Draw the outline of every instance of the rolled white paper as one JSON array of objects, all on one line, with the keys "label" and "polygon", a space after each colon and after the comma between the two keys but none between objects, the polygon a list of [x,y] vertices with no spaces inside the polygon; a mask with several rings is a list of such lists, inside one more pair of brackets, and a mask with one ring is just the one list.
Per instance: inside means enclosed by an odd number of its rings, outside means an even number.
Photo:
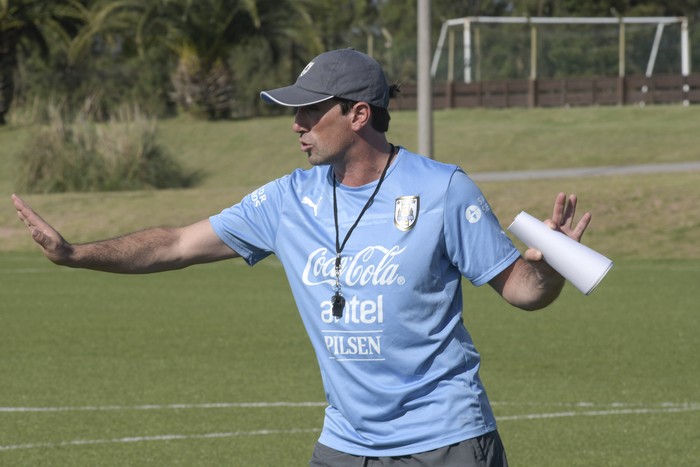
[{"label": "rolled white paper", "polygon": [[583,293],[587,295],[599,284],[613,265],[611,260],[592,249],[574,240],[562,233],[551,229],[544,223],[522,210],[507,229],[529,247],[541,251],[548,264]]}]

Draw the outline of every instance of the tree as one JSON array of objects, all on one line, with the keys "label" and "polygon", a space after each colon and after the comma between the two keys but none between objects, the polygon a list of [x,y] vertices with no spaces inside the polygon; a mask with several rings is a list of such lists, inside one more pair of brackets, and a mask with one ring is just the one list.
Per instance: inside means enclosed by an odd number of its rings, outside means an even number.
[{"label": "tree", "polygon": [[321,48],[319,39],[315,34],[304,2],[289,0],[152,0],[143,6],[137,29],[137,40],[142,50],[155,44],[163,44],[176,54],[178,63],[172,78],[175,99],[184,109],[203,112],[211,118],[229,117],[234,105],[234,73],[229,66],[229,55],[240,45],[246,43],[264,44],[269,52],[271,60],[275,61],[288,50],[291,43],[317,51]]},{"label": "tree", "polygon": [[49,70],[43,84],[50,92],[56,87],[65,92],[75,90],[85,78],[83,66],[89,68],[89,56],[99,54],[95,45],[96,38],[108,43],[114,34],[118,35],[123,25],[117,22],[115,12],[129,5],[129,0],[57,0],[49,2],[45,0],[0,0],[0,124],[4,118],[15,95],[20,57],[24,64],[31,63],[35,65],[37,55]]},{"label": "tree", "polygon": [[49,38],[67,44],[71,36],[75,34],[81,22],[81,14],[82,6],[78,1],[70,0],[58,0],[51,2],[47,2],[39,0],[0,0],[0,124],[5,124],[5,118],[12,102],[15,90],[15,75],[18,65],[18,55],[21,48],[30,49],[33,45],[43,57],[47,57],[49,53]]}]

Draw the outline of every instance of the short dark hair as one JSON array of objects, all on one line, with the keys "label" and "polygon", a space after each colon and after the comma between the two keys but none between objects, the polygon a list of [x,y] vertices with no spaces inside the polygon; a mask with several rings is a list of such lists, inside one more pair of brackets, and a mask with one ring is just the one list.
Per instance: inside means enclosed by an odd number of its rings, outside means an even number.
[{"label": "short dark hair", "polygon": [[[390,119],[391,119],[388,109],[369,104],[372,112],[371,127],[377,131],[384,133],[388,131]],[[335,100],[340,104],[342,115],[347,114],[350,110],[358,101],[354,101],[336,97]],[[390,99],[396,97],[400,92],[400,84],[392,84],[389,89],[389,95]]]}]

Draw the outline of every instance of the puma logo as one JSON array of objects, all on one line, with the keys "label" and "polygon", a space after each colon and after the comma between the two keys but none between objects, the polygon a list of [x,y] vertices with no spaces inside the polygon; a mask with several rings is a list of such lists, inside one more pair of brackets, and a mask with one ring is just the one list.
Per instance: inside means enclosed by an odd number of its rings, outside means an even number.
[{"label": "puma logo", "polygon": [[314,216],[317,216],[318,212],[318,208],[323,198],[321,196],[316,204],[309,197],[305,196],[304,196],[302,200],[302,204],[309,206],[313,209],[314,213]]}]

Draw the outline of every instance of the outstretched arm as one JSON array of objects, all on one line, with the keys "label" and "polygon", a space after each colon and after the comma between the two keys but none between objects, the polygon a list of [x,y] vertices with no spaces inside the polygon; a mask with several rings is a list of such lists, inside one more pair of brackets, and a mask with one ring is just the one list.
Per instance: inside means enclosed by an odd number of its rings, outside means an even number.
[{"label": "outstretched arm", "polygon": [[57,264],[71,267],[92,269],[118,273],[148,273],[183,268],[193,264],[210,262],[239,256],[236,252],[230,249],[215,233],[207,219],[203,220],[185,227],[173,228],[152,228],[107,240],[82,244],[72,244],[67,241],[49,224],[40,217],[26,202],[16,195],[11,196],[19,217],[29,230],[33,238],[48,259]]},{"label": "outstretched arm", "polygon": [[[563,277],[547,264],[540,251],[531,248],[525,251],[524,255],[492,280],[490,284],[504,299],[513,305],[528,310],[534,310],[543,308],[550,304],[559,296],[565,281]],[[574,217],[578,198],[573,194],[568,197],[563,193],[559,193],[556,198],[551,219],[547,219],[545,223],[554,230],[560,231],[576,241],[580,241],[591,219],[591,213],[585,213],[574,227]]]}]

